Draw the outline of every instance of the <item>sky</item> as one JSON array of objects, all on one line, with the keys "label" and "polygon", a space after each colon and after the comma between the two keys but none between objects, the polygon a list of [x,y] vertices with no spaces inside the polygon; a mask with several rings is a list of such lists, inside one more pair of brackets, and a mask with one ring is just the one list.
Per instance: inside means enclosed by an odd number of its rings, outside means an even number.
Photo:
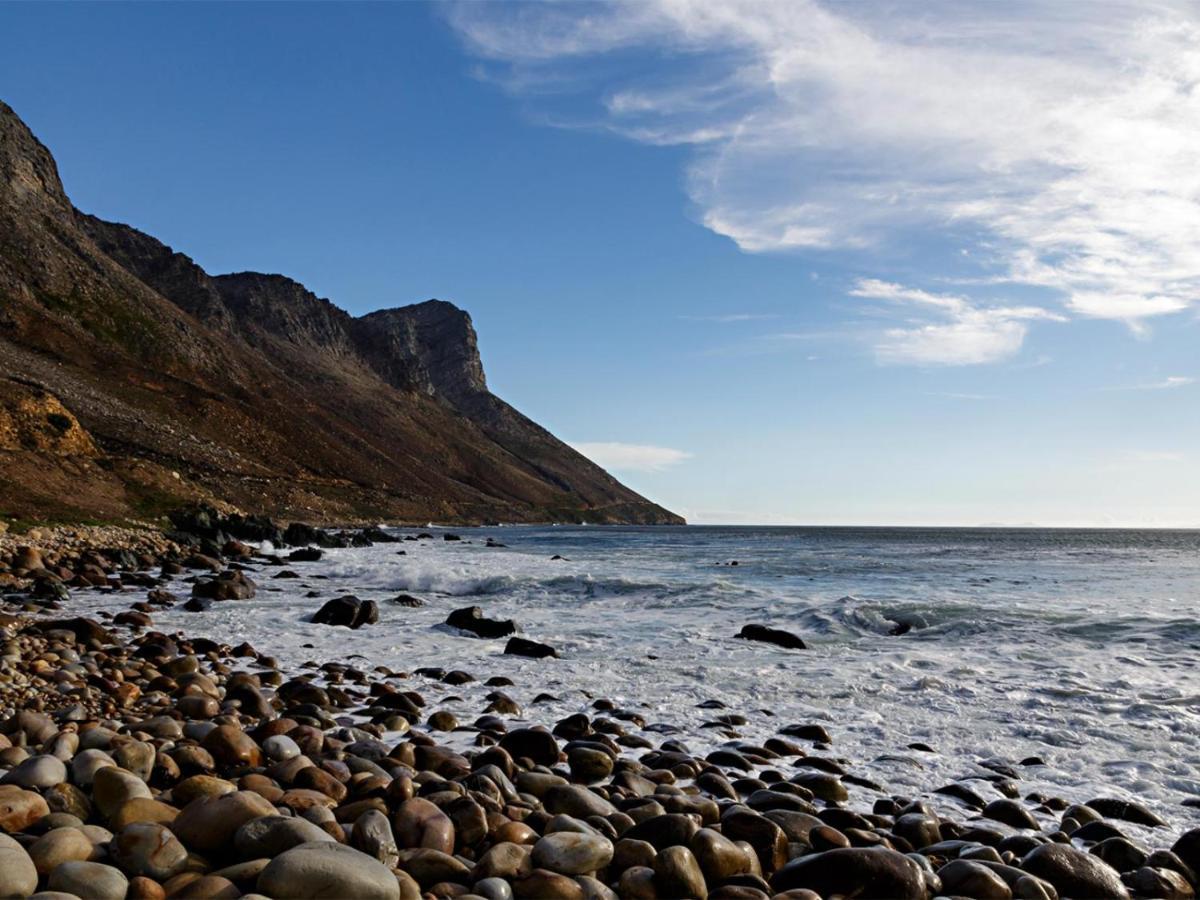
[{"label": "sky", "polygon": [[79,209],[144,229],[213,271],[283,272],[354,313],[441,297],[472,313],[491,389],[646,495],[698,523],[968,525],[987,524],[1200,526],[1200,321],[1200,11],[1186,4],[639,0],[628,3],[0,4],[0,94],[55,153],[66,189]]}]

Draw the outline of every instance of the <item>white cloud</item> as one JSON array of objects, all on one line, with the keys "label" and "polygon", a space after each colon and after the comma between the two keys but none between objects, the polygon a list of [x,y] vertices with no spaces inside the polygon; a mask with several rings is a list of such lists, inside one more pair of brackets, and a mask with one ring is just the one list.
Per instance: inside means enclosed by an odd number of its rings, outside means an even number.
[{"label": "white cloud", "polygon": [[863,279],[849,292],[851,296],[892,302],[916,309],[922,317],[904,327],[886,329],[875,341],[876,359],[883,364],[947,365],[966,365],[998,362],[1016,354],[1021,348],[1028,329],[1026,323],[1033,320],[1065,321],[1063,317],[1034,306],[979,306],[963,296],[933,293],[875,279]]},{"label": "white cloud", "polygon": [[1139,390],[1167,390],[1180,388],[1195,383],[1196,379],[1189,376],[1169,376],[1159,381],[1137,385],[1132,389]]},{"label": "white cloud", "polygon": [[[632,0],[603,4],[463,4],[451,8],[450,20],[480,57],[505,66],[510,87],[516,92],[594,92],[594,124],[647,143],[692,146],[687,188],[704,224],[750,252],[875,248],[884,245],[936,248],[987,280],[1050,288],[1078,315],[1119,320],[1144,333],[1144,319],[1180,311],[1193,303],[1200,287],[1200,167],[1195,164],[1195,136],[1200,133],[1200,6],[1181,0],[1079,4],[1027,0],[981,4],[822,3],[817,0]],[[944,358],[947,345],[965,341],[964,359],[1004,358],[1019,343],[1025,328],[1014,318],[986,317],[952,322],[910,338],[913,353]],[[633,49],[658,54],[658,66],[611,66],[603,55]]]},{"label": "white cloud", "polygon": [[773,314],[735,313],[728,314],[700,315],[680,315],[680,319],[688,321],[721,323],[723,324],[743,322],[768,320],[778,318]]},{"label": "white cloud", "polygon": [[605,469],[620,471],[659,472],[678,464],[692,457],[690,453],[672,448],[616,442],[572,442],[570,446]]}]

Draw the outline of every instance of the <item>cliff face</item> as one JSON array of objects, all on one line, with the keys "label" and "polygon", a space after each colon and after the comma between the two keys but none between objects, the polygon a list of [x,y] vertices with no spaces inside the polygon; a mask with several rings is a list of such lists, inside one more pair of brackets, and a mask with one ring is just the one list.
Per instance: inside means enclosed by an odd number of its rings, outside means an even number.
[{"label": "cliff face", "polygon": [[[285,276],[247,273],[214,276],[149,235],[75,211],[63,190],[53,158],[10,109],[0,102],[0,399],[35,394],[61,427],[67,416],[90,442],[88,454],[68,452],[73,443],[0,442],[0,515],[108,518],[156,513],[178,502],[205,499],[292,518],[511,521],[678,522],[678,517],[637,495],[488,391],[470,316],[451,304],[435,300],[354,317]],[[56,425],[38,431],[53,437]]]}]

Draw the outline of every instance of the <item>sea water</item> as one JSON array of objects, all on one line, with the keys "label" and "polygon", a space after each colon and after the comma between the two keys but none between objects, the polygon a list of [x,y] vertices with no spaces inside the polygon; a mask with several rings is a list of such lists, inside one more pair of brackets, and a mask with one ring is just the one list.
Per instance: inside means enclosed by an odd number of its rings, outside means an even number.
[{"label": "sea water", "polygon": [[[176,608],[154,615],[156,626],[234,643],[246,640],[290,666],[309,660],[407,670],[430,666],[469,671],[480,681],[452,688],[424,678],[410,684],[467,725],[482,712],[486,677],[507,675],[527,720],[550,724],[603,698],[644,716],[655,741],[671,735],[699,752],[737,738],[760,742],[788,723],[824,724],[851,773],[882,783],[892,792],[915,797],[956,779],[982,774],[981,762],[1007,761],[1022,774],[1022,793],[1038,790],[1080,802],[1102,795],[1141,800],[1179,829],[1200,823],[1200,814],[1181,803],[1200,794],[1200,531],[683,527],[500,527],[453,530],[462,540],[444,541],[445,529],[426,529],[433,539],[327,551],[320,562],[288,564],[300,579],[274,579],[278,566],[256,566],[257,597],[193,614]],[[525,637],[554,645],[563,658],[538,661],[502,655],[505,641],[471,638],[442,624],[453,609],[478,604],[489,617],[515,619]],[[354,631],[307,621],[325,599],[349,593],[380,603],[380,623]],[[749,622],[785,629],[803,637],[808,650],[786,650],[733,637]],[[130,596],[90,594],[87,602],[115,611],[128,605]],[[399,593],[417,595],[426,605],[416,609],[388,602]],[[717,715],[745,715],[745,725],[719,726]],[[871,791],[853,788],[856,801],[870,805]]]}]

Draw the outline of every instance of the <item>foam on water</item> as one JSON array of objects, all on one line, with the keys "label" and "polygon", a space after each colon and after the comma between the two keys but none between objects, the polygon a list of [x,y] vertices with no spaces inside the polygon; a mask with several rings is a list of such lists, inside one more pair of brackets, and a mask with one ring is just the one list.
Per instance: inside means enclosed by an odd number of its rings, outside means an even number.
[{"label": "foam on water", "polygon": [[[1102,794],[1141,799],[1179,828],[1198,815],[1179,803],[1200,789],[1200,627],[1193,615],[1200,567],[1200,535],[1188,532],[1047,532],[796,529],[510,528],[464,530],[462,542],[426,541],[331,551],[318,563],[291,564],[301,579],[275,580],[272,566],[255,573],[260,591],[253,601],[221,603],[206,613],[156,612],[156,625],[235,643],[244,639],[288,663],[336,660],[404,669],[431,666],[510,676],[529,719],[548,722],[605,697],[641,713],[653,725],[676,727],[695,751],[728,739],[722,730],[703,726],[722,711],[696,708],[713,699],[751,719],[738,733],[759,741],[792,721],[825,723],[852,772],[904,791],[927,791],[980,770],[981,760],[1041,757],[1048,765],[1023,768],[1024,793],[1038,789],[1080,802]],[[480,604],[488,616],[516,619],[526,636],[554,644],[565,658],[537,661],[502,656],[503,642],[469,638],[441,625],[452,608]],[[352,632],[306,621],[324,599],[346,593],[379,601],[381,624]],[[447,688],[432,681],[420,686],[436,709],[440,699],[465,722],[480,713],[480,684]],[[808,651],[788,651],[731,638],[750,621],[797,631],[811,645]],[[128,606],[131,596],[92,594],[88,602],[114,610]],[[387,601],[399,593],[417,594],[427,605],[410,609]],[[932,745],[934,755],[906,749],[913,741]],[[531,708],[542,691],[558,699]],[[490,548],[481,543],[489,536],[509,546]]]}]

